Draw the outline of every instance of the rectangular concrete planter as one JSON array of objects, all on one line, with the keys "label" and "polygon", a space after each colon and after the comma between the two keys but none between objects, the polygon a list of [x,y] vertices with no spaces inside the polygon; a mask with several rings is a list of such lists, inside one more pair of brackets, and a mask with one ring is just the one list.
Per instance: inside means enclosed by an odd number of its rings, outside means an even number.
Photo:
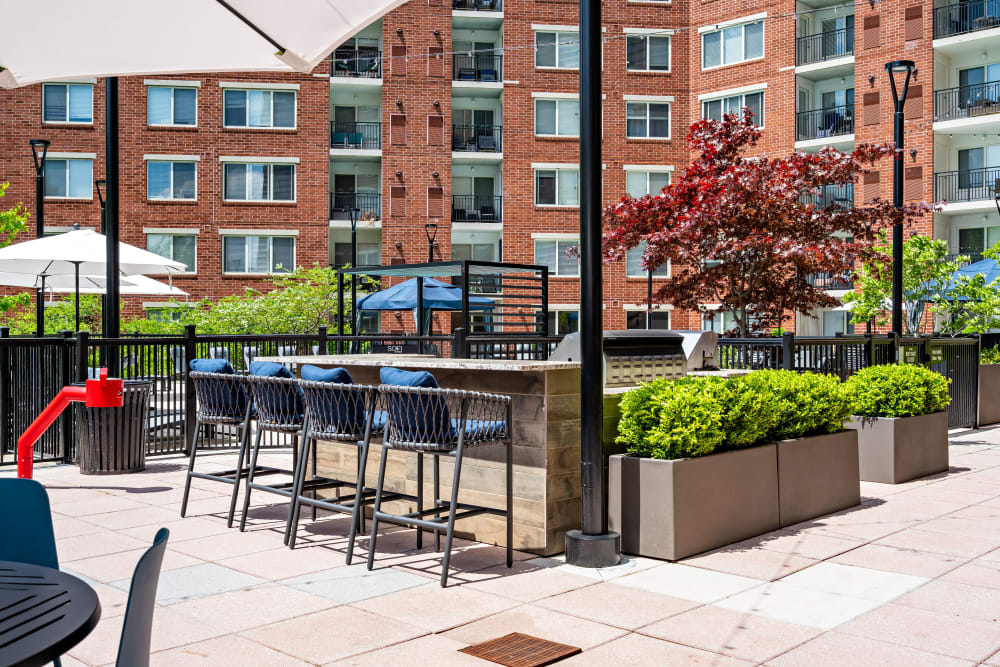
[{"label": "rectangular concrete planter", "polygon": [[948,412],[941,411],[930,414],[900,418],[882,418],[852,417],[847,426],[858,431],[860,479],[864,481],[887,483],[900,483],[948,470]]},{"label": "rectangular concrete planter", "polygon": [[784,527],[860,504],[859,460],[858,437],[857,431],[849,430],[841,432],[777,442],[777,470],[779,506],[779,525]]},{"label": "rectangular concrete planter", "polygon": [[981,426],[991,424],[1000,423],[1000,364],[987,364],[979,366],[978,411],[978,417],[977,424]]},{"label": "rectangular concrete planter", "polygon": [[689,459],[659,460],[616,454],[609,459],[609,520],[611,528],[621,534],[623,552],[668,560],[675,560],[778,529],[777,445],[768,445]]}]

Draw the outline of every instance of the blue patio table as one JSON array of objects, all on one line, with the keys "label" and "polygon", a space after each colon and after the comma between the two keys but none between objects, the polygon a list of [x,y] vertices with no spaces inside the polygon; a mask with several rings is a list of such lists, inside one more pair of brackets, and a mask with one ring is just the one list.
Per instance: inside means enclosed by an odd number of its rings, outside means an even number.
[{"label": "blue patio table", "polygon": [[45,665],[66,652],[85,638],[96,626],[100,618],[101,610],[97,595],[93,588],[75,576],[55,569],[20,562],[0,561],[0,633],[0,665],[18,667]]}]

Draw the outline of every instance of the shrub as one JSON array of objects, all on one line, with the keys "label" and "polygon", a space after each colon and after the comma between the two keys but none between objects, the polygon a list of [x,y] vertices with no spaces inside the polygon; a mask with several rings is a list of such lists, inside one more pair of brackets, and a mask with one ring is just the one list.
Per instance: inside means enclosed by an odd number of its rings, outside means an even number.
[{"label": "shrub", "polygon": [[863,417],[908,417],[944,410],[950,402],[948,387],[950,380],[924,367],[909,365],[881,365],[866,368],[856,373],[845,383],[852,403],[852,414]]},{"label": "shrub", "polygon": [[759,371],[730,379],[725,385],[725,391],[718,391],[722,398],[722,414],[726,448],[734,449],[750,447],[769,440],[778,425],[780,416],[780,406],[776,396],[771,387],[774,377],[769,371]]},{"label": "shrub", "polygon": [[1000,364],[1000,346],[993,346],[995,347],[983,348],[981,350],[981,355],[980,364]]},{"label": "shrub", "polygon": [[759,371],[768,377],[765,386],[769,387],[776,405],[777,422],[770,434],[770,440],[780,440],[791,439],[843,430],[843,423],[850,416],[852,404],[844,386],[836,376],[811,373],[798,373],[786,370]]}]

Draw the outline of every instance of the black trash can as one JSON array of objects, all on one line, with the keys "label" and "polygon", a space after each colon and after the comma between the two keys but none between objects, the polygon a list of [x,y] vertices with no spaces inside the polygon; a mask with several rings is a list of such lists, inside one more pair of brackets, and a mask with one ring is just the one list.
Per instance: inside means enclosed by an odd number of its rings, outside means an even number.
[{"label": "black trash can", "polygon": [[152,382],[147,380],[124,380],[123,403],[122,408],[89,408],[80,403],[76,407],[77,441],[77,456],[81,474],[117,474],[137,472],[145,469],[145,455],[149,424],[149,411]]}]

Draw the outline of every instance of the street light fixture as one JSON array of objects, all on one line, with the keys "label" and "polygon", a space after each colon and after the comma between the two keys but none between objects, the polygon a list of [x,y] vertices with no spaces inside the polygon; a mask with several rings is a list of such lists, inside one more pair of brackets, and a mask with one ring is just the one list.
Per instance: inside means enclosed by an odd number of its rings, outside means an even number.
[{"label": "street light fixture", "polygon": [[[35,168],[36,200],[36,238],[42,238],[44,234],[44,168],[50,141],[43,139],[33,139],[29,141],[32,153]],[[44,335],[44,302],[45,276],[43,273],[42,277],[41,289],[36,292],[36,334],[40,336]]]},{"label": "street light fixture", "polygon": [[428,241],[428,262],[434,262],[434,256],[433,249],[436,236],[438,229],[438,225],[434,223],[427,223],[424,227],[426,237]]},{"label": "street light fixture", "polygon": [[[897,210],[903,207],[903,159],[904,137],[904,107],[911,77],[916,69],[915,62],[908,60],[898,60],[886,64],[885,68],[889,76],[894,105],[894,138],[895,146],[893,192],[893,205]],[[898,219],[893,226],[893,253],[892,330],[897,336],[902,336],[903,232],[902,220]],[[901,88],[897,83],[897,77],[906,73]]]}]

